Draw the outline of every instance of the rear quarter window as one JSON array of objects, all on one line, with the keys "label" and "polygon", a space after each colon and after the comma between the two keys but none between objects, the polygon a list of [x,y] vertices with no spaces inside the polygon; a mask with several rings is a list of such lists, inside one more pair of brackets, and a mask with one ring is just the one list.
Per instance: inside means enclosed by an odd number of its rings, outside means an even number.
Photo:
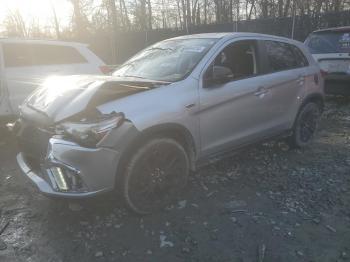
[{"label": "rear quarter window", "polygon": [[3,51],[4,61],[5,67],[13,67],[28,66],[32,65],[32,56],[30,50],[27,45],[19,44],[3,44]]},{"label": "rear quarter window", "polygon": [[6,67],[16,67],[50,65],[72,64],[87,63],[87,60],[80,54],[78,50],[73,47],[53,45],[37,44],[22,44],[14,43],[12,44],[4,44],[4,58]]},{"label": "rear quarter window", "polygon": [[264,41],[265,45],[268,62],[270,72],[275,72],[293,69],[308,66],[308,60],[299,48],[293,45],[283,42],[266,40]]}]

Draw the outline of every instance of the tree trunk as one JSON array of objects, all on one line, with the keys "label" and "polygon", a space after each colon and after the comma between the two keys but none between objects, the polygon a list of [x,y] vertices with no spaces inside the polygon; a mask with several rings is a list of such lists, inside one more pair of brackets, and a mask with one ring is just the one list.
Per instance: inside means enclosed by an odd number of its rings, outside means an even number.
[{"label": "tree trunk", "polygon": [[310,0],[307,0],[306,3],[306,11],[307,9],[306,13],[309,18],[311,15]]},{"label": "tree trunk", "polygon": [[60,31],[59,24],[55,8],[51,0],[51,5],[54,18],[54,22],[56,35],[57,39],[60,39]]},{"label": "tree trunk", "polygon": [[124,28],[126,28],[125,18],[124,20],[123,9],[122,2],[123,1],[119,0],[119,4],[120,16],[120,22],[122,26],[122,28],[126,29]]},{"label": "tree trunk", "polygon": [[187,18],[186,16],[187,22],[187,28],[190,28],[191,26],[191,7],[190,0],[186,0]]},{"label": "tree trunk", "polygon": [[166,10],[165,4],[164,0],[162,0],[161,4],[162,3],[161,13],[162,15],[162,27],[165,28],[167,27],[165,10]]},{"label": "tree trunk", "polygon": [[208,6],[207,8],[208,2],[208,0],[204,0],[204,24],[207,24],[207,10]]},{"label": "tree trunk", "polygon": [[196,24],[199,25],[201,24],[200,7],[199,3],[198,5],[197,10],[196,20]]},{"label": "tree trunk", "polygon": [[111,33],[112,31],[111,38],[111,51],[113,64],[117,62],[117,28],[118,26],[116,9],[115,0],[110,0],[109,2],[109,6],[111,18],[111,24],[110,22],[111,28]]},{"label": "tree trunk", "polygon": [[177,15],[179,19],[180,28],[184,28],[184,26],[182,22],[181,15],[180,1],[178,0],[176,0],[177,6]]},{"label": "tree trunk", "polygon": [[222,13],[221,12],[221,8],[222,0],[214,0],[215,5],[216,9],[216,21],[217,23],[221,23],[221,19],[222,21],[221,17]]},{"label": "tree trunk", "polygon": [[282,17],[283,15],[283,2],[285,1],[281,0],[278,0],[278,17]]},{"label": "tree trunk", "polygon": [[286,3],[283,16],[285,17],[289,15],[288,14],[290,9],[291,0],[287,0]]},{"label": "tree trunk", "polygon": [[73,5],[73,9],[74,23],[76,35],[79,39],[82,39],[84,37],[85,33],[86,30],[84,26],[83,21],[79,0],[71,0],[71,1]]},{"label": "tree trunk", "polygon": [[315,9],[315,17],[319,17],[321,10],[322,5],[322,1],[317,1],[316,4],[317,2]]},{"label": "tree trunk", "polygon": [[194,0],[194,2],[192,8],[192,24],[196,24],[196,19],[198,4],[198,0]]},{"label": "tree trunk", "polygon": [[237,0],[236,5],[236,16],[237,26],[236,31],[238,31],[238,23],[240,19],[240,0]]},{"label": "tree trunk", "polygon": [[140,25],[141,30],[146,30],[146,24],[147,26],[146,19],[146,0],[139,0],[140,6],[140,15],[139,19]]},{"label": "tree trunk", "polygon": [[250,20],[251,18],[252,12],[255,6],[255,0],[252,0],[251,6],[247,20]]},{"label": "tree trunk", "polygon": [[148,30],[152,30],[152,11],[151,0],[148,0]]},{"label": "tree trunk", "polygon": [[182,6],[183,19],[184,23],[184,30],[185,28],[188,34],[189,32],[188,27],[188,25],[189,27],[187,18],[186,13],[186,7],[185,0],[181,0]]},{"label": "tree trunk", "polygon": [[122,8],[124,11],[124,16],[123,16],[125,20],[125,24],[126,24],[128,30],[130,30],[130,20],[128,16],[128,11],[126,7],[125,2],[124,0],[119,0],[123,8]]},{"label": "tree trunk", "polygon": [[268,16],[268,0],[263,0],[261,4],[262,5],[261,8],[262,12],[262,16],[263,18],[267,18]]},{"label": "tree trunk", "polygon": [[341,0],[334,0],[334,4],[333,9],[334,12],[339,12],[340,10],[341,4]]}]

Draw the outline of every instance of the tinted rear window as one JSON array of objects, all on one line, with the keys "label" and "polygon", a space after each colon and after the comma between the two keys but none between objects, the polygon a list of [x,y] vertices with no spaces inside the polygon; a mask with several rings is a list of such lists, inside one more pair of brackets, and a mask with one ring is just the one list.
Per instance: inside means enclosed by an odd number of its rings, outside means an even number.
[{"label": "tinted rear window", "polygon": [[330,53],[350,53],[350,31],[348,32],[327,32],[317,33],[311,34],[306,41],[306,45],[310,48],[311,53],[315,54]]},{"label": "tinted rear window", "polygon": [[293,45],[288,44],[283,42],[273,41],[264,41],[269,62],[270,71],[275,72],[292,69],[307,66],[308,62],[306,58],[299,48]]},{"label": "tinted rear window", "polygon": [[68,64],[86,63],[87,61],[74,47],[60,46],[53,45],[35,44],[20,44],[15,43],[11,44],[3,44],[5,66],[8,67],[36,66],[45,65]]}]

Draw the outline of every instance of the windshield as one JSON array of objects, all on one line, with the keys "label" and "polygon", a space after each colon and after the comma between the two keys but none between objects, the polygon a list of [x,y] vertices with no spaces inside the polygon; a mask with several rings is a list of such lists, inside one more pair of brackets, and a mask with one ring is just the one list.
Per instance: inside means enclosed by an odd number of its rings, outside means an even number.
[{"label": "windshield", "polygon": [[349,32],[345,32],[341,31],[343,32],[332,32],[316,33],[312,34],[306,42],[306,43],[310,50],[312,54],[333,53],[349,53],[350,51],[350,30]]},{"label": "windshield", "polygon": [[218,39],[205,39],[199,38],[197,39],[179,39],[162,41],[140,52],[118,68],[113,74],[114,76],[133,77],[142,78],[161,81],[175,82],[183,79],[190,73],[208,51],[215,43]]}]

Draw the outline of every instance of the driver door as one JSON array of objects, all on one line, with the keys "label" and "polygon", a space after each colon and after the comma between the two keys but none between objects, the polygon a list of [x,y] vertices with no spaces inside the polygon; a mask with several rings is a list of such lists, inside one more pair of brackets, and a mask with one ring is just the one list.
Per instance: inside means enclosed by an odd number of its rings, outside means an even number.
[{"label": "driver door", "polygon": [[[200,89],[200,111],[199,115],[200,123],[200,132],[202,152],[202,156],[212,155],[229,149],[233,147],[248,143],[267,135],[269,131],[269,114],[273,108],[271,93],[269,93],[268,86],[268,79],[263,74],[262,64],[260,61],[260,50],[259,43],[255,40],[238,40],[229,44],[219,52],[206,71],[203,77],[202,87]],[[222,82],[215,80],[209,81],[212,77],[213,66],[228,67],[232,72],[232,78]]]}]

